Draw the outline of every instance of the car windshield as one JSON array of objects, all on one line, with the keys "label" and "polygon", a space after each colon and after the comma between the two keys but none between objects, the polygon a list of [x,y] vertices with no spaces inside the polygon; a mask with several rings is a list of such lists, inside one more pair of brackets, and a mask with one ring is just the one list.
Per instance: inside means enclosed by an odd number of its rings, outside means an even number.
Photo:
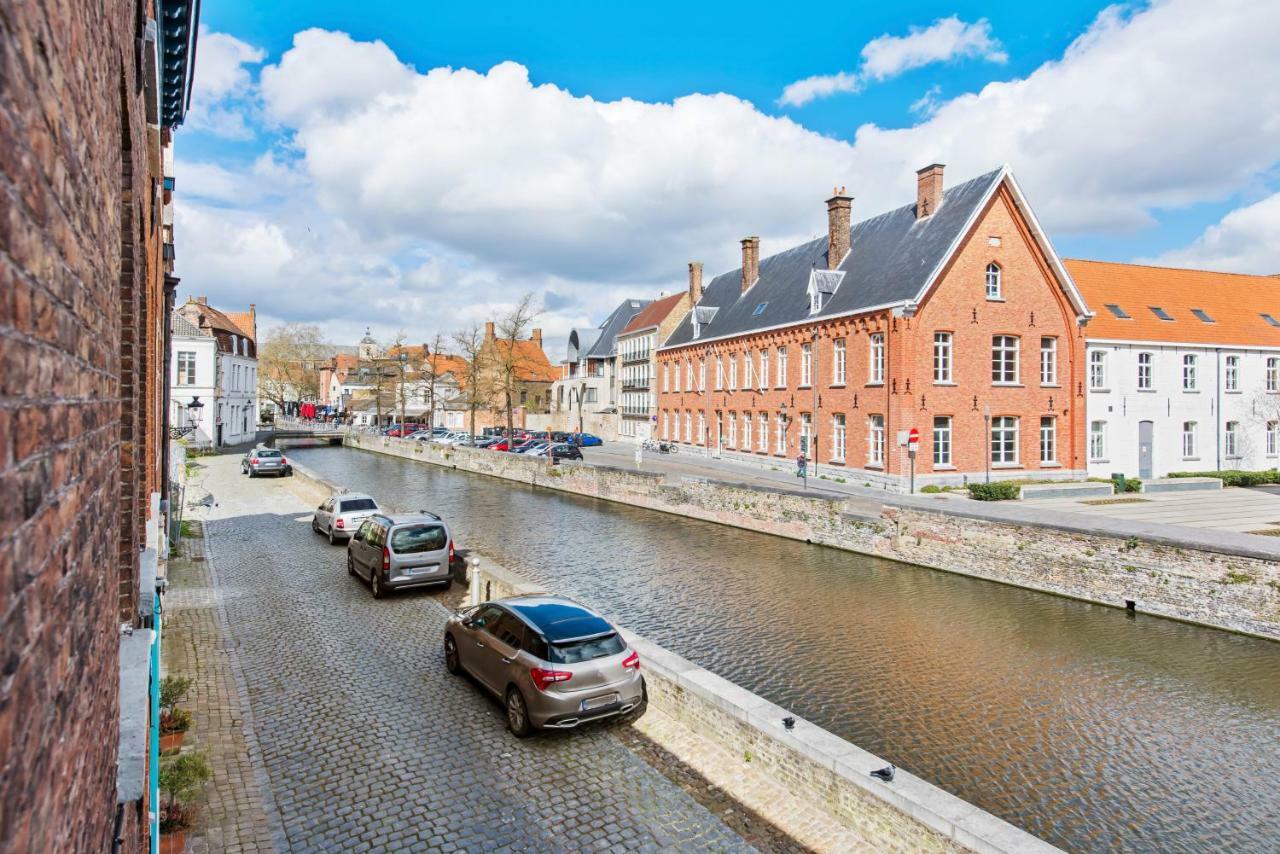
[{"label": "car windshield", "polygon": [[601,637],[585,640],[551,644],[549,661],[556,663],[573,664],[618,654],[626,648],[619,634],[612,633]]},{"label": "car windshield", "polygon": [[374,500],[370,498],[362,498],[360,499],[349,499],[341,502],[341,508],[339,512],[349,512],[367,510],[378,510],[377,506]]},{"label": "car windshield", "polygon": [[396,529],[392,534],[391,543],[391,549],[398,554],[414,554],[435,551],[445,548],[448,539],[444,529],[437,525],[414,525]]},{"label": "car windshield", "polygon": [[261,450],[256,453],[259,458],[279,458],[282,454],[278,451],[274,450]]}]

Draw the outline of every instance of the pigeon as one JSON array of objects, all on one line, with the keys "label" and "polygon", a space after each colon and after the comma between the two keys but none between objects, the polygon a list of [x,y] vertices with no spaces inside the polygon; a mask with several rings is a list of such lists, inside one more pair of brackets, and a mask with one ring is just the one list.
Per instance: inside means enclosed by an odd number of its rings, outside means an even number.
[{"label": "pigeon", "polygon": [[791,716],[788,716],[781,719],[785,729],[790,730],[794,728],[795,724],[795,718]]},{"label": "pigeon", "polygon": [[894,778],[896,770],[892,763],[884,768],[870,772],[871,776],[878,778],[886,782],[892,782]]}]

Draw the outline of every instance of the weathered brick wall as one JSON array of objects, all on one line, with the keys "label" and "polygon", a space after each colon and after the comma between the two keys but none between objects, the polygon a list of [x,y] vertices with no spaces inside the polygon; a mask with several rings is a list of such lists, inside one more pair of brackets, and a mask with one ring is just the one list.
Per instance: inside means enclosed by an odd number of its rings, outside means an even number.
[{"label": "weathered brick wall", "polygon": [[[119,621],[134,614],[138,549],[147,510],[145,458],[136,445],[146,418],[145,359],[125,330],[146,321],[146,295],[153,282],[148,261],[151,188],[147,130],[136,72],[135,3],[122,0],[91,4],[55,2],[9,2],[0,7],[0,348],[0,441],[1,540],[0,545],[0,851],[102,851],[110,849],[116,813]],[[140,815],[126,814],[126,851],[140,846]]]},{"label": "weathered brick wall", "polygon": [[923,499],[848,500],[710,481],[687,480],[667,485],[658,474],[570,464],[550,468],[543,459],[370,436],[351,436],[346,444],[397,456],[810,542],[1119,607],[1131,599],[1141,611],[1280,640],[1280,563],[1264,554],[1199,547],[1194,541],[1126,535],[1122,523],[1095,522],[1097,530],[1073,530],[1067,525],[1046,526],[980,516],[1002,512],[957,501],[955,508],[931,510]]}]

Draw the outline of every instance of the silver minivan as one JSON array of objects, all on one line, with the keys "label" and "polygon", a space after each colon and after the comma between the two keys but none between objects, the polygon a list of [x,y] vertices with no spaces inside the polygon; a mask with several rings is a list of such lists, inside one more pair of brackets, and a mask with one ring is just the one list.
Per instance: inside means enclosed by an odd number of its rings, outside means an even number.
[{"label": "silver minivan", "polygon": [[312,527],[315,532],[328,536],[331,545],[350,539],[364,521],[379,510],[377,503],[371,496],[359,493],[336,493],[318,506],[313,516]]},{"label": "silver minivan", "polygon": [[627,714],[644,707],[645,691],[639,656],[604,617],[575,601],[548,595],[527,595],[488,602],[459,611],[447,621],[444,645],[446,669],[455,675],[466,671],[504,702],[508,725],[513,734],[522,738],[541,728],[569,729],[591,720]]},{"label": "silver minivan", "polygon": [[375,599],[395,590],[424,586],[442,586],[447,589],[451,583],[451,563],[454,556],[454,544],[446,525],[439,516],[424,511],[404,514],[376,513],[362,523],[348,544],[347,561],[349,574],[366,580]]}]

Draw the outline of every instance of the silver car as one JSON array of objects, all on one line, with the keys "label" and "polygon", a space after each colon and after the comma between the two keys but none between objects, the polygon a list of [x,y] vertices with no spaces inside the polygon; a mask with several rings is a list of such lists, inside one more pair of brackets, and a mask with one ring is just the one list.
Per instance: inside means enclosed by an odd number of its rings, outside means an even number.
[{"label": "silver car", "polygon": [[514,735],[522,738],[541,728],[570,729],[588,721],[629,713],[642,708],[646,697],[639,656],[608,621],[591,609],[566,598],[533,594],[499,600],[458,611],[447,623],[444,644],[446,666],[451,674],[468,673],[504,702],[508,725]]},{"label": "silver car", "polygon": [[264,474],[271,474],[279,476],[292,476],[292,468],[284,454],[280,450],[259,447],[252,450],[242,459],[241,470],[251,478]]},{"label": "silver car", "polygon": [[315,532],[327,535],[331,545],[350,539],[365,520],[379,510],[377,503],[371,496],[359,493],[336,493],[320,505],[313,514],[312,527]]},{"label": "silver car", "polygon": [[446,590],[451,584],[451,564],[455,553],[453,540],[443,520],[437,515],[421,511],[408,514],[375,513],[363,522],[349,541],[347,555],[348,573],[368,581],[373,598],[381,598],[391,591],[413,587],[442,585]]}]

